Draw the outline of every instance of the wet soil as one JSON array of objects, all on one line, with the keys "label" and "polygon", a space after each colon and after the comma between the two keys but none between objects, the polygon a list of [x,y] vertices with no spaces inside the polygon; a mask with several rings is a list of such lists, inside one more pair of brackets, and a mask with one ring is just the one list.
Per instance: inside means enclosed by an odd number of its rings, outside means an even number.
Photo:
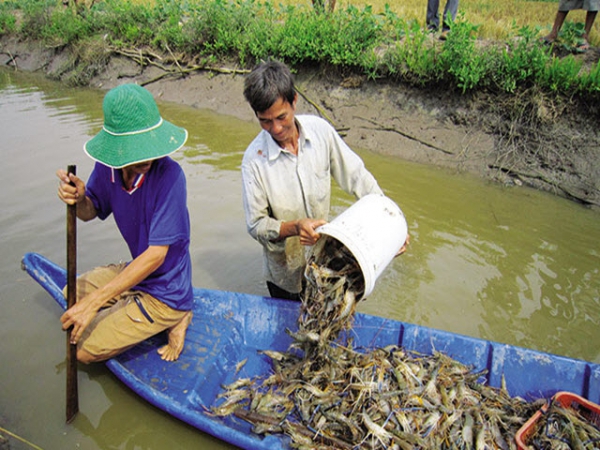
[{"label": "wet soil", "polygon": [[[369,80],[362,76],[322,67],[297,67],[296,81],[301,95],[297,112],[318,114],[329,120],[351,146],[420,163],[435,165],[459,172],[467,171],[504,184],[527,185],[552,192],[592,207],[600,207],[600,136],[598,127],[600,105],[595,101],[578,98],[551,97],[532,87],[517,94],[500,94],[491,92],[467,94],[439,88],[418,88],[387,80]],[[183,73],[176,64],[140,64],[136,56],[112,53],[99,70],[88,82],[91,87],[108,89],[125,82],[136,82],[148,88],[158,99],[203,108],[249,121],[256,119],[242,96],[244,71],[224,63],[218,71],[199,68]],[[66,81],[75,70],[72,53],[6,38],[0,41],[0,65],[26,71],[40,71],[53,78]],[[594,48],[578,57],[587,65],[598,64],[600,49]]]}]

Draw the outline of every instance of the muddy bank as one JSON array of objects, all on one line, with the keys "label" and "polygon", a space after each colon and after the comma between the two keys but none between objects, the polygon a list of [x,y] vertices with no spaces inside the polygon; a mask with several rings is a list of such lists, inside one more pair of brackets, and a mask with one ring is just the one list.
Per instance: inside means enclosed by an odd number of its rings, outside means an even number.
[{"label": "muddy bank", "polygon": [[[524,184],[552,192],[589,206],[600,207],[600,136],[598,130],[599,106],[581,101],[552,99],[531,89],[523,94],[497,96],[486,94],[465,95],[441,90],[419,89],[396,83],[368,80],[363,77],[321,68],[301,68],[296,76],[301,97],[297,111],[322,115],[333,123],[350,145],[420,163],[436,165],[457,171],[467,171],[501,183],[519,186]],[[183,69],[175,65],[151,64],[151,60],[112,53],[88,83],[93,87],[108,89],[124,82],[134,82],[144,85],[159,99],[204,108],[250,121],[255,119],[242,94],[244,71],[231,67],[222,71],[193,70],[183,75],[176,71]],[[5,39],[0,42],[0,64],[19,70],[43,72],[50,77],[65,81],[77,66],[68,52],[45,48],[37,44]]]}]

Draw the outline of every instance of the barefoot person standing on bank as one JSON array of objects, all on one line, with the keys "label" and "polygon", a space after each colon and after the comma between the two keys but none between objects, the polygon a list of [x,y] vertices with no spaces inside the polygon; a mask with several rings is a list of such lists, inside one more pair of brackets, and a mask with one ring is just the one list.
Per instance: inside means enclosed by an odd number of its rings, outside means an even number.
[{"label": "barefoot person standing on bank", "polygon": [[84,363],[102,361],[113,357],[144,340],[164,330],[168,330],[168,344],[158,350],[163,360],[175,361],[183,349],[186,331],[192,317],[193,290],[191,281],[190,224],[186,200],[186,180],[182,168],[168,156],[182,147],[187,138],[187,131],[163,120],[150,91],[133,84],[125,84],[110,90],[103,101],[104,128],[84,146],[85,151],[96,163],[86,185],[80,178],[63,170],[56,171],[60,182],[58,195],[66,204],[75,205],[78,218],[86,222],[97,217],[103,220],[112,214],[132,256],[133,261],[96,268],[80,276],[77,281],[77,303],[61,316],[63,330],[72,326],[72,342],[77,344],[77,359]]},{"label": "barefoot person standing on bank", "polygon": [[599,9],[600,9],[600,0],[560,0],[558,8],[552,28],[549,34],[542,38],[542,43],[551,44],[557,39],[561,28],[570,10],[586,10],[584,29],[581,41],[577,45],[575,49],[582,52],[586,51],[590,48],[589,37],[591,31]]}]

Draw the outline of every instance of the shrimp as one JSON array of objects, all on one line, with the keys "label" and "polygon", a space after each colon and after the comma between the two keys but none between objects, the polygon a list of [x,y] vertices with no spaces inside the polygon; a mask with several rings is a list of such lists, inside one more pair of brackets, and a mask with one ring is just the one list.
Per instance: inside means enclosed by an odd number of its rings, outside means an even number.
[{"label": "shrimp", "polygon": [[376,438],[382,445],[387,446],[392,438],[393,436],[388,432],[384,428],[373,421],[371,419],[368,415],[363,412],[359,414],[361,418],[368,431],[368,433],[365,439],[370,435]]}]

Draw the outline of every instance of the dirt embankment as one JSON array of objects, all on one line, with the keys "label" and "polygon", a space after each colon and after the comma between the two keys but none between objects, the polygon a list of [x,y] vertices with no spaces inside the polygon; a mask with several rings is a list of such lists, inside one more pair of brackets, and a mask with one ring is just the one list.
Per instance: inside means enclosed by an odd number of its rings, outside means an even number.
[{"label": "dirt embankment", "polygon": [[[333,70],[313,67],[300,69],[296,77],[301,98],[298,111],[319,114],[332,122],[350,145],[416,162],[441,166],[458,171],[468,171],[502,183],[520,185],[525,184],[557,194],[594,207],[600,206],[600,138],[598,126],[600,106],[580,99],[570,101],[549,97],[533,89],[517,95],[459,94],[455,92],[415,88],[383,81],[371,81],[357,75],[345,75]],[[246,120],[253,120],[252,114],[242,96],[243,71],[222,71],[192,70],[183,75],[181,65],[148,64],[150,59],[141,60],[131,56],[113,54],[101,71],[91,79],[90,86],[108,89],[124,82],[135,82],[145,85],[157,98],[201,108],[206,108]],[[65,80],[74,69],[72,55],[30,43],[5,39],[0,41],[0,64],[27,71],[41,71],[53,78]],[[598,60],[598,49],[593,49],[585,58]]]}]

